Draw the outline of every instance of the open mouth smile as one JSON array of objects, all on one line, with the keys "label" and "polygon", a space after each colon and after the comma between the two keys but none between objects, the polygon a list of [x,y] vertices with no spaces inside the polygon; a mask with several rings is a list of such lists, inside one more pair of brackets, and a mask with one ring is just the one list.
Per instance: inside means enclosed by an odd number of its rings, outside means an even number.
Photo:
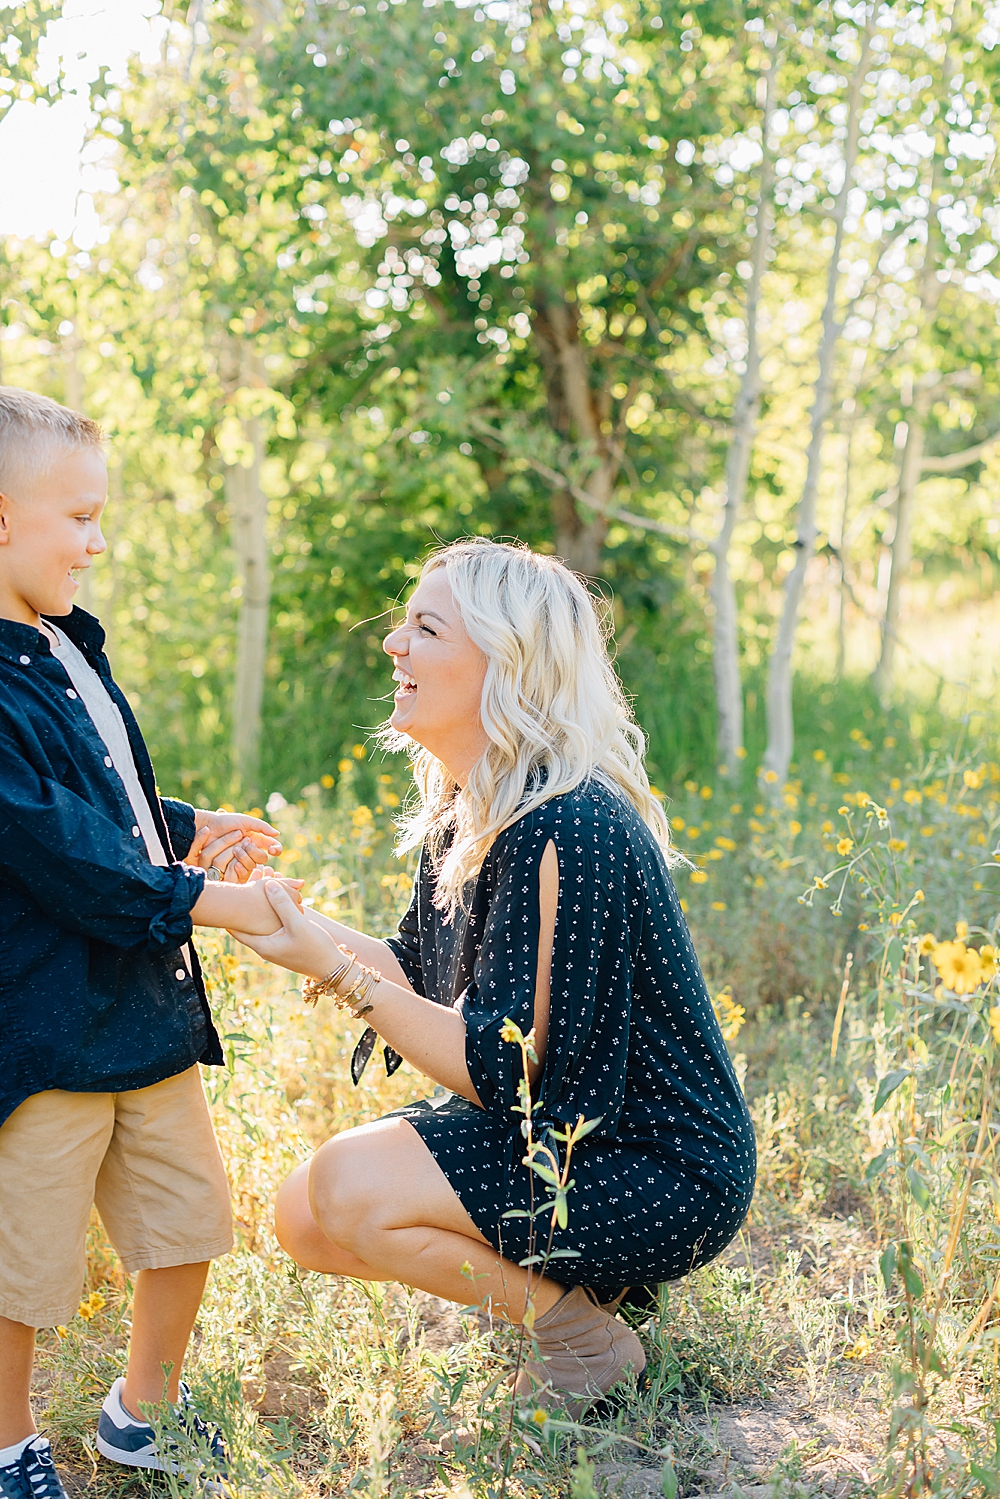
[{"label": "open mouth smile", "polygon": [[417,690],[417,682],[399,667],[393,674],[393,679],[399,684],[394,695],[397,700],[407,696],[415,695]]}]

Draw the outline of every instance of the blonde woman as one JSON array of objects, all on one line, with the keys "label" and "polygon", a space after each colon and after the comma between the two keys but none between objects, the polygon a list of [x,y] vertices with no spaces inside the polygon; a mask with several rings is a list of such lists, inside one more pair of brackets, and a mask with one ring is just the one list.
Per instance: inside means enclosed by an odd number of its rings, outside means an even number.
[{"label": "blonde woman", "polygon": [[[515,1324],[523,1319],[530,1289],[538,1354],[526,1386],[576,1415],[645,1363],[640,1341],[610,1306],[625,1288],[675,1279],[717,1255],[734,1237],[750,1205],[755,1175],[754,1135],[669,875],[668,831],[643,767],[644,743],[610,662],[593,600],[578,578],[554,558],[486,540],[452,544],[428,560],[401,624],[383,642],[397,681],[389,738],[411,752],[420,805],[405,831],[404,846],[422,844],[412,902],[396,937],[381,941],[297,908],[277,884],[267,888],[283,928],[275,936],[244,938],[258,953],[310,978],[321,1003],[341,1003],[371,1027],[359,1048],[362,1065],[378,1033],[390,1067],[401,1057],[444,1089],[444,1094],[331,1138],[283,1184],[275,1206],[278,1240],[302,1267],[329,1274],[401,1282],[461,1303],[486,1302]],[[506,1017],[534,1033],[537,1062],[531,1069],[539,1132],[587,1119],[597,1125],[574,1149],[568,1221],[544,1276],[526,1269],[531,1219],[507,1214],[530,1207],[531,1189],[517,1103],[520,1051],[501,1036]]]}]

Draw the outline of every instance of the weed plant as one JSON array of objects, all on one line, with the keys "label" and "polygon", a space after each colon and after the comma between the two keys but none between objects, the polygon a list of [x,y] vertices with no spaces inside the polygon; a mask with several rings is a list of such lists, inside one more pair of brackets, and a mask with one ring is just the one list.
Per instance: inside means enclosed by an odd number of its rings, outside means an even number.
[{"label": "weed plant", "polygon": [[[432,1090],[407,1065],[386,1079],[376,1056],[356,1089],[348,1069],[357,1029],[341,1012],[303,1007],[295,978],[268,967],[223,935],[199,938],[229,1066],[205,1073],[238,1218],[238,1248],[214,1266],[187,1374],[199,1403],[222,1427],[234,1454],[234,1491],[251,1495],[501,1495],[599,1494],[608,1464],[654,1471],[665,1495],[721,1491],[732,1477],[768,1477],[731,1466],[716,1435],[721,1411],[777,1400],[828,1419],[849,1408],[866,1422],[864,1440],[839,1451],[859,1496],[1000,1494],[1000,1164],[997,1159],[1000,1004],[996,975],[1000,769],[987,752],[907,758],[904,747],[871,743],[861,730],[833,755],[821,750],[787,785],[689,781],[669,800],[675,841],[688,858],[676,878],[758,1128],[759,1192],[744,1232],[725,1259],[668,1288],[639,1328],[648,1353],[649,1384],[626,1409],[581,1429],[512,1406],[506,1378],[520,1356],[517,1334],[398,1286],[331,1280],[296,1270],[274,1242],[269,1209],[278,1182],[324,1138]],[[390,931],[407,899],[413,868],[392,856],[393,822],[403,789],[396,773],[365,765],[361,746],[332,779],[267,807],[287,844],[281,867],[303,877],[316,906],[379,935]],[[128,1284],[95,1218],[89,1235],[87,1288],[77,1317],[40,1337],[40,1413],[64,1471],[99,1498],[148,1491],[149,1481],[99,1461],[92,1441],[102,1394],[122,1367],[128,1328]],[[776,1492],[806,1493],[821,1457],[805,1447],[771,1466]],[[459,1425],[476,1430],[474,1443],[446,1455],[439,1439]],[[572,1215],[571,1176],[541,1160],[557,1176],[555,1195]],[[197,1493],[193,1464],[160,1490]]]}]

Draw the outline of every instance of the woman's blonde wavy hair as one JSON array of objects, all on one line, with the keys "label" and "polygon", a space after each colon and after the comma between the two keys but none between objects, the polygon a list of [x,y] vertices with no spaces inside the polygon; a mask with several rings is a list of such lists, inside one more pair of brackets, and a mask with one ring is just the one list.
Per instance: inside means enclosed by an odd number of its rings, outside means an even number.
[{"label": "woman's blonde wavy hair", "polygon": [[619,789],[637,809],[669,857],[669,829],[662,807],[652,794],[644,766],[645,738],[634,718],[608,653],[608,613],[564,563],[523,546],[470,538],[450,545],[428,558],[421,576],[444,569],[467,633],[488,659],[479,713],[490,744],[459,789],[437,757],[387,726],[382,737],[388,748],[410,750],[419,804],[402,825],[400,853],[425,841],[432,855],[443,853],[436,883],[436,905],[453,915],[499,833],[548,799],[571,791],[592,775]]}]

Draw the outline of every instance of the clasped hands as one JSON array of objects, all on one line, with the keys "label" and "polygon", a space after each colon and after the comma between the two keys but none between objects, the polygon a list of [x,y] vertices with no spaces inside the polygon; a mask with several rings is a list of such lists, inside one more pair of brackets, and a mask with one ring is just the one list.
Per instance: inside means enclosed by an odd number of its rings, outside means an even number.
[{"label": "clasped hands", "polygon": [[207,870],[214,868],[225,882],[244,884],[257,868],[282,851],[278,830],[261,819],[245,814],[195,809],[196,834],[185,859],[185,863]]}]

